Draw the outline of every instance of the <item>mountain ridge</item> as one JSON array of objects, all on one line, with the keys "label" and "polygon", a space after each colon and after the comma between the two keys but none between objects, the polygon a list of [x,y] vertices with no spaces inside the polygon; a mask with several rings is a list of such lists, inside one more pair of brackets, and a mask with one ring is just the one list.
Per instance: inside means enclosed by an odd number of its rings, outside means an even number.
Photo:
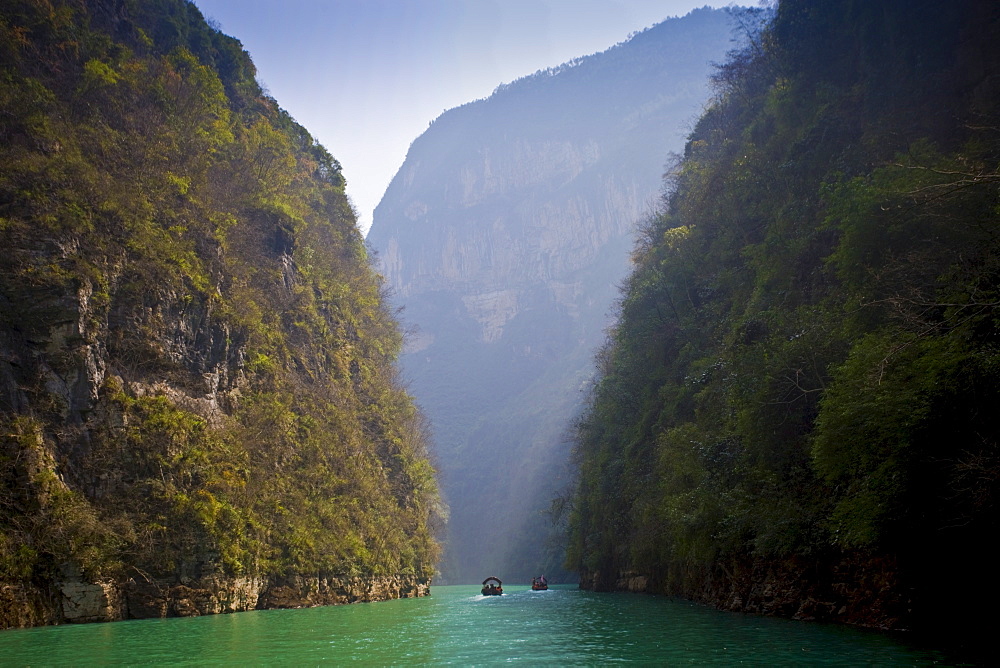
[{"label": "mountain ridge", "polygon": [[493,96],[445,112],[416,140],[378,207],[367,239],[408,325],[413,325],[401,362],[412,392],[432,423],[443,488],[451,506],[451,554],[441,569],[451,581],[476,581],[479,570],[513,573],[528,582],[535,568],[560,573],[556,532],[543,513],[568,476],[563,432],[581,398],[590,356],[602,339],[619,280],[625,275],[634,224],[652,211],[659,196],[661,166],[682,143],[684,121],[693,118],[706,98],[710,61],[722,57],[731,40],[726,12],[705,9],[664,22],[604,52],[500,86]]}]

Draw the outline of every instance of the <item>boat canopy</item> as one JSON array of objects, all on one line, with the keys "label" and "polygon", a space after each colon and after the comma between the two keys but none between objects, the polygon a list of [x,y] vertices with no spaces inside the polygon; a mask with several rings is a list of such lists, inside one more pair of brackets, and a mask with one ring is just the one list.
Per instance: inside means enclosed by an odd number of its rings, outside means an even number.
[{"label": "boat canopy", "polygon": [[498,586],[502,586],[502,583],[500,579],[492,576],[485,579],[482,584],[485,586],[486,585],[491,581],[495,581]]}]

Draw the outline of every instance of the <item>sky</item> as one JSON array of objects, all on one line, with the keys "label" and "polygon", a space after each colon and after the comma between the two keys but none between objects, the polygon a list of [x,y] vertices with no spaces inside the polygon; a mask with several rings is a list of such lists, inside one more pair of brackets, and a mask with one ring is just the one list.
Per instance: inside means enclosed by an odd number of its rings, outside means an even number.
[{"label": "sky", "polygon": [[403,162],[410,144],[444,111],[490,95],[498,85],[606,49],[667,18],[684,15],[696,7],[728,5],[710,0],[193,0],[203,14],[223,32],[240,40],[256,65],[258,81],[296,121],[302,125],[341,162],[362,232],[368,233],[374,209]]}]

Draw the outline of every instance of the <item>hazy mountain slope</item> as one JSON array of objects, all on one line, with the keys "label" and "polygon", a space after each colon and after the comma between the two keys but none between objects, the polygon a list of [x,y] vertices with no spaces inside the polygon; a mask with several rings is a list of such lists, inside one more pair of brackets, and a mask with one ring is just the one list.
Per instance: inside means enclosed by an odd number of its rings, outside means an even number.
[{"label": "hazy mountain slope", "polygon": [[607,51],[501,87],[490,97],[444,113],[415,141],[375,213],[368,243],[375,249],[406,324],[413,328],[402,362],[411,390],[431,421],[438,464],[451,515],[443,573],[452,581],[474,581],[492,573],[524,580],[544,568],[551,575],[561,560],[545,550],[551,527],[542,512],[564,484],[567,453],[562,436],[581,399],[594,349],[602,339],[618,282],[625,274],[634,225],[653,208],[661,186],[659,177],[670,152],[681,148],[688,124],[704,104],[710,61],[721,60],[731,41],[726,13],[703,9],[681,19],[668,20]]}]

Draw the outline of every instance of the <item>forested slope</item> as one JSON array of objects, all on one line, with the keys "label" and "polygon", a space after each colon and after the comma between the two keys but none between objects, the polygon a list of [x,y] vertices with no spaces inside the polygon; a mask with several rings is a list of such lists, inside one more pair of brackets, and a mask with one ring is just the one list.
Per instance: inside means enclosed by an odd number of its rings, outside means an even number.
[{"label": "forested slope", "polygon": [[[101,583],[105,617],[186,613],[164,587],[208,577],[252,579],[250,607],[283,603],[266,583],[299,576],[396,577],[427,583],[437,551],[427,523],[437,494],[417,411],[396,382],[394,365],[401,339],[363,245],[337,161],[258,87],[253,64],[238,41],[210,28],[193,4],[184,0],[10,0],[0,10],[0,489],[0,580],[6,625],[88,617],[60,602],[59,583]],[[160,584],[137,606],[127,587]],[[218,596],[200,612],[240,607]]]},{"label": "forested slope", "polygon": [[648,222],[634,250],[635,270],[622,290],[618,322],[597,361],[600,377],[575,435],[580,480],[572,509],[570,563],[596,589],[629,588],[680,594],[736,609],[901,628],[955,623],[965,632],[978,627],[973,602],[995,600],[994,556],[988,549],[996,533],[1000,451],[998,445],[1000,270],[1000,74],[998,4],[987,2],[894,2],[781,0],[772,23],[715,72],[716,98],[689,138],[683,159],[666,179],[672,193],[661,214]]}]

